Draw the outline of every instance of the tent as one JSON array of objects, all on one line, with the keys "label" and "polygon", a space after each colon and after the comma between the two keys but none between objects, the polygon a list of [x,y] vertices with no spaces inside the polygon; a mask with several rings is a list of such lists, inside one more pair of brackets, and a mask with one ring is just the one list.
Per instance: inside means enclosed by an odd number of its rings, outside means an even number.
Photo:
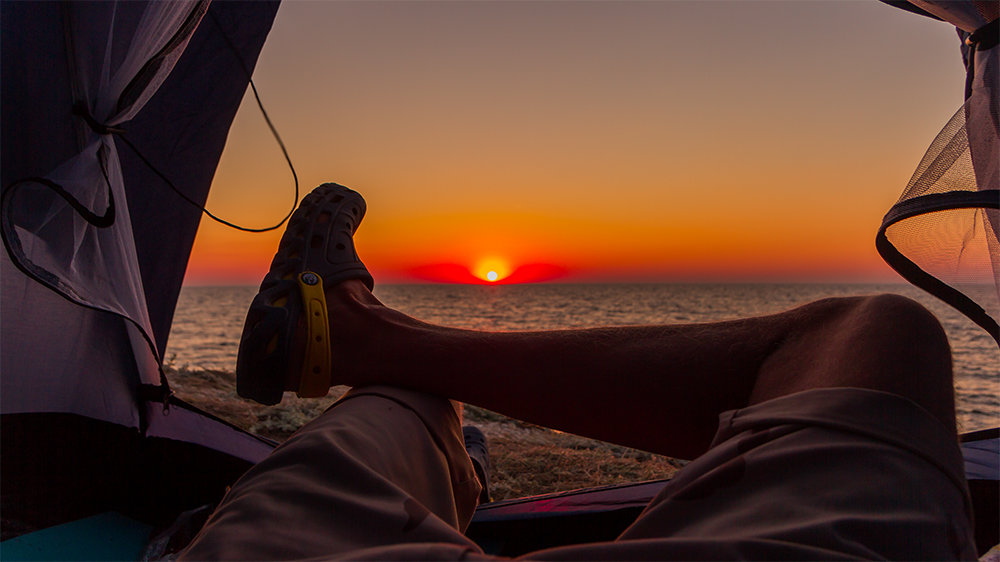
[{"label": "tent", "polygon": [[2,351],[0,401],[3,452],[2,507],[5,536],[113,509],[156,525],[217,494],[250,464],[267,455],[273,445],[171,398],[159,365],[201,210],[181,200],[121,139],[127,139],[193,201],[204,202],[229,129],[279,4],[275,2],[128,2],[2,3],[3,196],[2,317]]},{"label": "tent", "polygon": [[[184,512],[214,503],[242,472],[269,453],[273,445],[172,397],[160,364],[184,272],[211,181],[231,124],[278,7],[278,2],[214,2],[195,0],[184,2],[2,2],[2,152],[0,225],[5,251],[0,253],[0,432],[0,505],[3,539],[34,537],[54,545],[46,530],[71,529],[76,553],[94,522],[147,538],[152,529],[168,528]],[[944,160],[931,150],[901,201],[891,210],[879,235],[879,248],[905,277],[944,294],[995,334],[996,312],[934,276],[916,263],[936,255],[967,256],[971,240],[983,240],[995,298],[998,275],[997,216],[997,37],[970,2],[913,2],[910,9],[948,21],[976,39],[966,48],[972,75],[969,100],[934,146],[946,146]],[[630,512],[593,506],[632,508],[656,483],[571,494],[573,500],[536,499],[482,508],[473,531],[490,543],[521,521],[556,512],[578,518],[614,516],[626,522]],[[975,216],[955,239],[923,226],[896,228],[942,209]],[[941,252],[906,257],[928,234]],[[982,472],[995,488],[998,472],[995,461]],[[3,542],[9,554],[16,544]],[[996,443],[994,436],[976,442]]]},{"label": "tent", "polygon": [[1000,344],[1000,192],[1000,55],[997,48],[998,27],[996,19],[989,21],[973,2],[935,2],[912,0],[910,2],[888,2],[932,18],[944,20],[957,26],[967,70],[965,102],[934,140],[896,204],[887,213],[877,234],[876,247],[884,260],[909,281],[949,303],[986,330]]}]

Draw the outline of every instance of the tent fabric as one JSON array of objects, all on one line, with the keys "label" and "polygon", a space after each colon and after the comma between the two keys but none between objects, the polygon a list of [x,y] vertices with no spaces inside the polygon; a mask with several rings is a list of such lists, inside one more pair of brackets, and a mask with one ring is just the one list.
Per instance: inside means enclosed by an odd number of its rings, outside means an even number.
[{"label": "tent fabric", "polygon": [[989,21],[981,12],[973,0],[908,0],[911,4],[922,10],[967,32],[971,33]]},{"label": "tent fabric", "polygon": [[[250,75],[279,5],[278,1],[260,2],[226,2],[214,3],[171,73],[143,109],[128,125],[126,137],[190,198],[204,205],[232,121],[243,98]],[[120,150],[136,248],[154,341],[160,351],[165,347],[190,252],[202,215],[201,210],[185,204],[126,146]]]},{"label": "tent fabric", "polygon": [[[586,542],[613,540],[632,524],[640,513],[667,484],[668,479],[570,491],[489,503],[479,506],[466,534],[492,555],[519,556],[536,550]],[[998,452],[998,429],[989,429],[961,435],[961,449],[975,513],[975,536],[979,554],[983,553],[998,542],[997,505],[997,481],[1000,476],[1000,456]]]},{"label": "tent fabric", "polygon": [[131,347],[121,317],[81,307],[61,297],[15,268],[4,251],[0,257],[0,290],[3,296],[0,308],[0,413],[50,412],[71,412],[132,427],[140,426],[139,412],[134,404],[138,375]]},{"label": "tent fabric", "polygon": [[[899,199],[886,215],[877,235],[876,246],[883,258],[908,280],[953,305],[986,330],[1000,345],[1000,242],[1000,64],[1000,48],[987,42],[962,45],[969,73],[967,99],[931,144]],[[963,41],[977,30],[995,34],[996,30],[987,26],[990,22],[972,1],[938,1],[910,0],[919,8],[958,27]]]},{"label": "tent fabric", "polygon": [[1000,480],[1000,430],[994,428],[967,435],[963,435],[963,439],[969,438],[968,442],[962,442],[962,452],[965,465],[966,478],[971,479],[991,480],[996,481]]},{"label": "tent fabric", "polygon": [[167,410],[157,403],[146,403],[149,427],[145,434],[149,437],[158,437],[200,445],[255,464],[269,455],[276,446],[275,442],[253,435],[185,404],[179,404]]},{"label": "tent fabric", "polygon": [[[227,489],[252,463],[209,447],[174,439],[141,434],[133,428],[74,414],[34,413],[30,414],[3,414],[0,418],[0,440],[3,450],[0,460],[0,510],[3,514],[0,530],[0,540],[108,511],[115,511],[162,529],[174,521],[181,512],[217,503]],[[169,417],[173,417],[180,408],[172,408]]]},{"label": "tent fabric", "polygon": [[[193,2],[0,2],[0,61],[2,112],[0,186],[3,190],[0,224],[6,251],[0,253],[0,411],[3,415],[3,507],[7,518],[13,506],[59,516],[111,500],[167,518],[216,496],[247,466],[265,457],[274,445],[177,401],[167,409],[160,377],[159,365],[201,210],[182,201],[130,148],[120,146],[116,136],[122,134],[194,201],[204,203],[231,124],[278,7],[278,2]],[[995,292],[997,269],[995,195],[997,50],[968,50],[974,63],[972,97],[931,149],[883,231],[891,249],[918,249],[926,239],[907,245],[899,227],[943,209],[974,213],[957,235],[961,256],[967,255],[969,232],[984,235]],[[613,490],[550,497],[531,509],[538,520],[589,516],[579,511],[609,509],[624,513],[623,525],[658,483],[641,483],[628,488],[625,511]],[[971,3],[913,1],[920,9],[972,33],[985,23]],[[996,475],[994,440],[988,449],[974,451],[965,459],[985,474]],[[482,520],[505,524],[517,519],[513,504],[483,510]],[[942,249],[956,241],[945,236]]]},{"label": "tent fabric", "polygon": [[643,508],[667,485],[668,479],[638,482],[624,485],[613,485],[600,488],[583,489],[518,499],[488,503],[480,506],[475,515],[477,521],[496,521],[579,511],[591,512],[629,508]]},{"label": "tent fabric", "polygon": [[[2,228],[6,250],[0,260],[3,288],[0,412],[70,412],[140,428],[149,425],[141,400],[164,398],[158,363],[201,212],[167,189],[151,170],[101,126],[125,129],[123,134],[192,199],[204,202],[228,131],[278,7],[278,2],[186,2],[3,2],[2,66],[3,80]],[[111,225],[91,224],[100,216],[114,217]],[[69,197],[62,197],[43,183],[57,184]]]},{"label": "tent fabric", "polygon": [[[59,198],[42,182],[17,179],[4,185],[3,208],[3,235],[10,257],[20,269],[79,304],[127,318],[149,336],[152,332],[147,312],[117,148],[112,136],[95,130],[92,121],[114,127],[130,120],[140,111],[173,66],[208,6],[207,2],[149,3],[65,3],[61,7],[69,82],[75,107],[90,119],[78,119],[63,133],[77,136],[78,152],[43,175],[69,195]],[[143,384],[159,384],[159,370],[148,370],[149,361],[141,361],[139,375]],[[108,218],[111,224],[97,224],[73,205],[74,201],[92,214]],[[139,358],[157,351],[149,346],[135,346],[134,351]],[[33,123],[38,135],[55,134],[40,123]]]}]

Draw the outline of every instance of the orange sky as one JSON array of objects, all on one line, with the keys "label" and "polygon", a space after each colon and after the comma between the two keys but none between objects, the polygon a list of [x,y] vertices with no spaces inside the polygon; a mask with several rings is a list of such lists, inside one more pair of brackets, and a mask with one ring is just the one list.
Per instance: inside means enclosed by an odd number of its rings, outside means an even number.
[{"label": "orange sky", "polygon": [[[964,74],[953,28],[871,1],[803,2],[284,2],[254,75],[265,105],[287,144],[305,192],[323,181],[337,181],[363,192],[370,209],[357,237],[359,251],[379,283],[427,279],[442,263],[472,271],[491,256],[513,271],[532,263],[540,279],[587,280],[896,280],[874,251],[874,235],[884,213],[894,203],[927,146],[961,102]],[[291,177],[255,106],[246,99],[233,127],[207,206],[217,214],[250,227],[279,220],[291,203]],[[265,272],[281,233],[246,234],[203,220],[185,279],[188,284],[256,284]]]}]

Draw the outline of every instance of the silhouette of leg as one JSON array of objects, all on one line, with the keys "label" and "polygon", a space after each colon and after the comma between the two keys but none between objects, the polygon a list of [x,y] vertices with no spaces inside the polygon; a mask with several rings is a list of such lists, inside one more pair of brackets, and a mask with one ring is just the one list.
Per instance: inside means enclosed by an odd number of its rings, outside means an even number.
[{"label": "silhouette of leg", "polygon": [[613,327],[529,332],[486,332],[434,326],[383,306],[360,280],[348,280],[327,289],[335,382],[356,387],[349,396],[301,430],[236,483],[184,556],[196,559],[255,558],[441,559],[483,556],[460,532],[471,516],[480,490],[462,443],[458,417],[446,398],[461,400],[542,425],[677,457],[699,458],[682,471],[619,542],[535,552],[536,558],[833,558],[837,555],[952,558],[969,554],[969,514],[955,432],[950,353],[942,329],[932,315],[915,302],[892,295],[824,300],[771,316],[697,325]]},{"label": "silhouette of leg", "polygon": [[478,557],[483,554],[459,533],[475,505],[479,488],[460,440],[459,423],[445,397],[462,400],[548,426],[675,456],[702,456],[685,468],[618,542],[555,549],[532,554],[535,558],[580,559],[647,557],[834,557],[841,554],[906,558],[928,553],[948,558],[969,554],[969,522],[960,457],[956,447],[949,350],[938,322],[921,306],[898,296],[829,299],[770,316],[713,324],[498,333],[454,329],[426,324],[381,305],[362,284],[349,281],[327,290],[337,378],[356,387],[354,394],[302,430],[236,484],[186,555],[192,558],[279,558],[312,556],[361,558]]},{"label": "silhouette of leg", "polygon": [[483,332],[430,325],[383,306],[361,283],[349,281],[328,290],[336,380],[348,385],[387,384],[471,403],[537,424],[676,457],[693,458],[707,449],[715,433],[720,413],[811,388],[856,387],[891,392],[915,401],[954,431],[954,409],[948,341],[936,319],[918,303],[895,295],[823,300],[775,315],[724,322],[692,325],[614,327],[528,332]]},{"label": "silhouette of leg", "polygon": [[968,494],[956,438],[949,344],[937,320],[918,303],[893,295],[823,300],[772,316],[701,325],[604,328],[534,332],[488,333],[428,325],[382,306],[364,287],[348,283],[329,292],[332,323],[349,346],[333,346],[345,383],[386,383],[465,401],[543,425],[669,455],[697,458],[680,472],[617,542],[557,548],[530,554],[532,559],[798,559],[862,557],[949,559],[974,556]]}]

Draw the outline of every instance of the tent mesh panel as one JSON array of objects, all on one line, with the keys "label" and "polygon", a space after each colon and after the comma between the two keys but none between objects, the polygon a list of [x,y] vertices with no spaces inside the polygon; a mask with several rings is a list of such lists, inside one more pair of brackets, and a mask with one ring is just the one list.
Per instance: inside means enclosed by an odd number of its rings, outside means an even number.
[{"label": "tent mesh panel", "polygon": [[1000,197],[996,189],[996,178],[977,178],[976,167],[983,168],[973,157],[997,158],[993,154],[979,155],[970,150],[966,117],[969,111],[967,104],[957,112],[933,141],[899,199],[886,216],[879,232],[878,249],[888,263],[909,280],[953,305],[986,329],[1000,343],[997,322],[1000,317],[1000,244],[997,239],[1000,228]]},{"label": "tent mesh panel", "polygon": [[976,191],[977,186],[968,139],[965,117],[966,111],[964,105],[950,120],[931,144],[900,197],[899,202],[932,193],[944,193],[957,190]]}]

